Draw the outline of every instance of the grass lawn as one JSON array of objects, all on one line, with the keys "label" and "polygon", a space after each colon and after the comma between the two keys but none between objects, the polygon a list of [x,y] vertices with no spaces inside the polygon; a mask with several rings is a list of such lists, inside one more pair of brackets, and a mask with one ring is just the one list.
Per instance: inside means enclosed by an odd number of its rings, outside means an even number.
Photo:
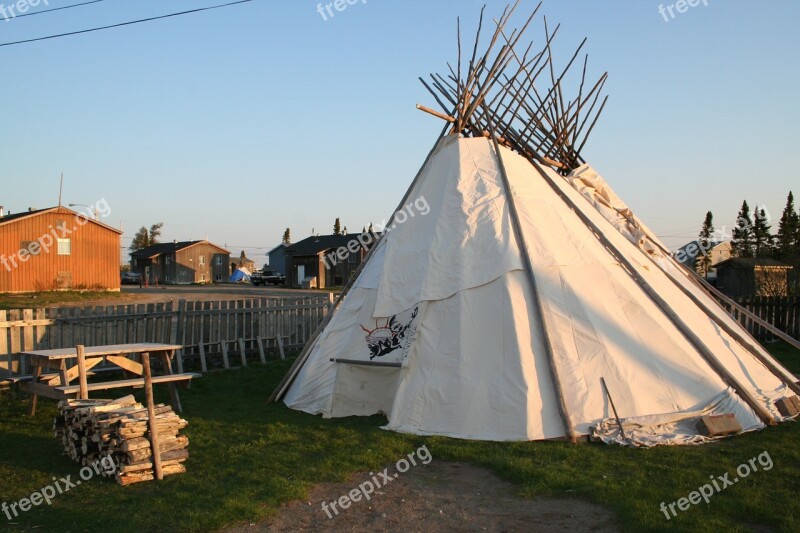
[{"label": "grass lawn", "polygon": [[[379,429],[383,417],[328,420],[292,411],[281,405],[267,405],[266,398],[291,363],[287,361],[209,374],[193,383],[191,389],[182,393],[191,453],[186,474],[123,488],[106,479],[93,479],[57,497],[50,506],[40,505],[10,522],[0,513],[0,530],[17,531],[37,528],[59,531],[101,531],[113,524],[116,531],[206,531],[267,517],[281,502],[302,498],[309,487],[321,481],[343,481],[354,472],[374,470],[394,462],[426,443],[435,460],[463,461],[488,467],[517,487],[519,494],[527,497],[546,496],[582,498],[608,507],[616,513],[620,527],[628,531],[747,531],[749,526],[787,532],[800,530],[800,427],[794,423],[698,447],[666,447],[638,450],[595,444],[572,445],[562,442],[493,443],[401,435]],[[24,416],[28,400],[13,397],[7,392],[0,395],[0,502],[13,503],[52,482],[53,476],[78,478],[79,467],[60,455],[60,446],[50,433],[56,403],[44,400],[35,419]],[[702,502],[668,521],[659,509],[660,502],[672,503],[708,482],[710,476],[735,475],[736,467],[766,451],[775,465],[768,471],[760,470],[711,498],[709,506]],[[773,350],[795,372],[800,372],[800,353],[780,346]]]},{"label": "grass lawn", "polygon": [[120,305],[136,296],[120,292],[106,291],[88,291],[48,291],[24,293],[0,293],[0,310],[38,308],[54,306],[62,306],[66,304],[85,304],[97,301],[119,300]]}]

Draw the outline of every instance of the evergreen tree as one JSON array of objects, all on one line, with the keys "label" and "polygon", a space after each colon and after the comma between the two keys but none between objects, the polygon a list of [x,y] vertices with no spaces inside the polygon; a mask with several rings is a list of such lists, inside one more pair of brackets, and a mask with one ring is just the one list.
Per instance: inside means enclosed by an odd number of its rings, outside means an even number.
[{"label": "evergreen tree", "polygon": [[342,234],[341,229],[341,225],[339,217],[337,217],[334,224],[333,229],[333,234],[336,235],[340,235]]},{"label": "evergreen tree", "polygon": [[771,227],[768,221],[765,209],[756,207],[754,211],[753,237],[754,243],[754,257],[761,258],[771,256],[773,248],[773,238],[770,232]]},{"label": "evergreen tree", "polygon": [[706,215],[699,235],[698,242],[701,250],[695,260],[695,270],[702,276],[707,277],[711,266],[711,260],[710,251],[713,244],[711,238],[714,232],[713,221],[713,214],[709,211]]},{"label": "evergreen tree", "polygon": [[736,257],[747,258],[753,257],[754,253],[754,249],[753,223],[750,212],[750,209],[745,199],[738,214],[735,226],[732,233],[733,239],[732,238],[733,253]]},{"label": "evergreen tree", "polygon": [[159,242],[159,238],[161,235],[161,228],[163,227],[163,223],[152,224],[149,230],[144,226],[139,229],[135,235],[129,248],[133,252],[146,248]]},{"label": "evergreen tree", "polygon": [[142,226],[137,232],[134,237],[129,249],[133,252],[143,249],[149,246],[149,233],[146,227]]},{"label": "evergreen tree", "polygon": [[800,245],[800,215],[795,210],[793,194],[790,190],[787,198],[787,202],[780,220],[775,241],[775,250],[777,258],[782,261],[789,262],[800,254],[798,248]]},{"label": "evergreen tree", "polygon": [[289,244],[290,246],[291,242],[290,228],[287,227],[284,232],[283,235],[282,239],[282,243],[288,246]]}]

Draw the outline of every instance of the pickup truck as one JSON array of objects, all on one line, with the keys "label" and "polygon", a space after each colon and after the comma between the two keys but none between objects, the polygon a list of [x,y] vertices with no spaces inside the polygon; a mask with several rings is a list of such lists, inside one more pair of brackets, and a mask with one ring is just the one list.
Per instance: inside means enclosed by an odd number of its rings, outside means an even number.
[{"label": "pickup truck", "polygon": [[252,273],[250,278],[251,282],[254,286],[271,284],[276,285],[284,285],[286,280],[285,276],[276,271],[274,271],[265,269],[260,271],[255,271]]}]

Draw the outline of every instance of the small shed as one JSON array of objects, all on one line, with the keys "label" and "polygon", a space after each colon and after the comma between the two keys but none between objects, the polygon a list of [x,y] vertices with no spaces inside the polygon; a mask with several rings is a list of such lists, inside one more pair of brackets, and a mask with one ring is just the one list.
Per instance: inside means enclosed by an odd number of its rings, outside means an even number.
[{"label": "small shed", "polygon": [[717,288],[729,297],[734,298],[757,296],[788,296],[789,282],[789,272],[793,270],[791,266],[776,260],[767,258],[732,258],[716,264],[717,276]]}]

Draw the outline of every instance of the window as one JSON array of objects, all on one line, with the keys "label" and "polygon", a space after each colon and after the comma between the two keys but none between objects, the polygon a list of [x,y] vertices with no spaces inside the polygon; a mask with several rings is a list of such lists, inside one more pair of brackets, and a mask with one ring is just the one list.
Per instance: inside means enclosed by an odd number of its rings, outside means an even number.
[{"label": "window", "polygon": [[20,250],[25,250],[29,254],[34,256],[39,254],[41,250],[41,247],[38,241],[20,241]]},{"label": "window", "polygon": [[217,266],[221,266],[222,264],[222,258],[219,256],[217,256],[216,259],[216,264]]},{"label": "window", "polygon": [[206,278],[205,274],[201,274],[200,280],[201,282],[205,282],[206,280]]},{"label": "window", "polygon": [[170,265],[171,263],[171,257],[169,256],[165,256],[165,259],[166,265]]},{"label": "window", "polygon": [[71,239],[63,239],[59,238],[57,240],[58,252],[57,250],[58,255],[71,255]]},{"label": "window", "polygon": [[205,256],[199,256],[199,264],[201,265],[205,265]]}]

